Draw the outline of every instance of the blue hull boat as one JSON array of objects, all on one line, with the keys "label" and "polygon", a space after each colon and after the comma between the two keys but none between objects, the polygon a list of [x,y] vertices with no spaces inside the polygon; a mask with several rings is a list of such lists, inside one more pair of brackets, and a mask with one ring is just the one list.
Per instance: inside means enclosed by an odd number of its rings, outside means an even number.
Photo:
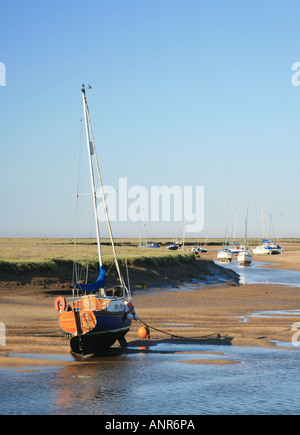
[{"label": "blue hull boat", "polygon": [[[111,229],[105,197],[94,140],[86,97],[85,85],[82,85],[82,102],[86,133],[87,145],[92,190],[91,195],[93,205],[96,231],[98,256],[100,273],[97,280],[91,284],[83,283],[76,279],[73,288],[72,297],[67,300],[63,297],[55,298],[55,308],[59,315],[59,326],[63,334],[70,338],[70,344],[72,352],[82,355],[93,354],[98,354],[118,341],[122,347],[126,345],[125,335],[129,332],[132,321],[138,319],[131,301],[131,293],[128,284],[128,288],[121,273]],[[106,290],[106,273],[103,267],[100,236],[96,189],[94,175],[97,170],[98,178],[102,195],[103,204],[107,222],[114,259],[114,264],[117,270],[118,282],[118,289],[112,289],[112,296],[107,296],[111,292]],[[74,263],[75,276],[80,275]],[[80,196],[78,191],[76,197]]]}]

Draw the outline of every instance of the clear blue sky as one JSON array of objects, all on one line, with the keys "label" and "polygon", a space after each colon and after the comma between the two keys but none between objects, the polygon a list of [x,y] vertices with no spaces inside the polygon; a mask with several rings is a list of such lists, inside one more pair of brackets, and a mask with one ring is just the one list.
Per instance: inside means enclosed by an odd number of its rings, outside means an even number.
[{"label": "clear blue sky", "polygon": [[[6,87],[0,87],[0,199],[0,237],[17,236],[22,237],[73,236],[72,199],[80,138],[81,83],[91,84],[93,88],[88,95],[98,149],[103,159],[103,176],[105,184],[116,185],[118,177],[127,177],[129,185],[205,186],[205,224],[202,237],[211,229],[211,236],[224,236],[232,201],[237,211],[238,231],[242,235],[247,200],[249,204],[249,236],[261,236],[261,201],[264,201],[266,228],[268,233],[270,214],[276,232],[282,212],[281,237],[300,237],[299,153],[300,139],[300,87],[291,86],[292,64],[300,60],[300,2],[295,0],[217,0],[213,2],[197,0],[74,0],[11,0],[1,4],[0,31],[0,61],[6,65]],[[180,224],[164,225],[149,223],[149,234],[171,236],[179,230]],[[115,223],[116,235],[138,236],[138,228]]]}]

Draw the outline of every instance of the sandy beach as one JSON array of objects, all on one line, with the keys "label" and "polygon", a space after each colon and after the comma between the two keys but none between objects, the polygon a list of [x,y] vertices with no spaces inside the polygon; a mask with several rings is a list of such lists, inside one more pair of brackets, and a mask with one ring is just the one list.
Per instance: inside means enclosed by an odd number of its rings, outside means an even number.
[{"label": "sandy beach", "polygon": [[[296,287],[264,284],[239,286],[232,282],[228,284],[210,285],[196,287],[169,289],[163,288],[158,292],[140,291],[133,296],[133,302],[140,319],[151,327],[151,340],[140,340],[136,331],[143,325],[140,321],[134,322],[130,332],[126,337],[130,346],[149,347],[161,340],[196,341],[200,343],[209,343],[217,345],[224,344],[239,346],[274,346],[274,341],[290,342],[294,333],[290,328],[293,323],[300,321],[299,317],[269,316],[249,317],[254,313],[263,311],[294,310],[300,308],[300,289]],[[68,340],[61,335],[58,325],[57,314],[54,309],[54,300],[56,296],[67,292],[66,287],[37,281],[23,285],[13,280],[0,283],[0,322],[6,326],[6,346],[0,347],[0,365],[8,367],[22,367],[26,365],[42,365],[51,364],[60,365],[81,364],[77,361],[62,361],[39,359],[26,359],[16,356],[23,353],[68,355],[70,351]],[[300,271],[300,244],[288,244],[283,255],[275,256],[259,257],[259,261],[270,263],[269,267]],[[206,253],[202,258],[215,259],[217,247]]]}]

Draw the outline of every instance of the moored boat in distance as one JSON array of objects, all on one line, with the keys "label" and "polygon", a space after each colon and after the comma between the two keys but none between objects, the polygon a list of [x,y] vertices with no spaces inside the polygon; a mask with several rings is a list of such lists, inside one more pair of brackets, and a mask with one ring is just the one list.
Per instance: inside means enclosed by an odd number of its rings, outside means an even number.
[{"label": "moored boat in distance", "polygon": [[[277,238],[277,243],[275,243],[270,239],[266,239],[264,235],[265,234],[264,225],[264,211],[263,202],[261,203],[262,223],[262,244],[253,249],[252,251],[254,255],[271,255],[282,254],[283,252],[282,248],[278,245],[279,234],[282,220],[282,213],[281,215]],[[270,227],[272,227],[272,223],[271,214],[270,217]]]},{"label": "moored boat in distance", "polygon": [[224,243],[224,247],[222,250],[218,251],[217,258],[218,261],[221,262],[231,262],[233,258],[233,254],[231,250],[231,249],[228,248],[227,243],[230,225],[231,219],[234,203],[232,203],[231,208],[229,220],[227,226],[227,228]]},{"label": "moored boat in distance", "polygon": [[238,256],[238,261],[241,266],[247,266],[251,264],[252,262],[252,255],[247,245],[247,237],[248,217],[248,202],[247,205],[247,211],[245,221],[245,236],[244,245],[242,245],[240,246],[240,250]]},{"label": "moored boat in distance", "polygon": [[160,248],[160,245],[157,243],[149,241],[145,246],[142,247],[147,248],[151,248],[149,249],[154,248],[154,249],[156,248]]},{"label": "moored boat in distance", "polygon": [[231,251],[233,255],[235,255],[239,253],[240,252],[240,248],[236,245],[237,246],[227,246],[227,249]]},{"label": "moored boat in distance", "polygon": [[252,255],[250,251],[251,250],[246,249],[246,247],[240,251],[238,255],[238,260],[239,264],[244,266],[249,265],[252,263]]},{"label": "moored boat in distance", "polygon": [[220,250],[217,255],[217,260],[220,262],[231,262],[233,258],[233,254],[232,253],[229,249],[225,248],[221,250]]},{"label": "moored boat in distance", "polygon": [[282,254],[283,252],[282,248],[277,244],[268,239],[263,239],[262,241],[262,245],[257,246],[257,247],[252,250],[253,254],[258,255],[271,255]]},{"label": "moored boat in distance", "polygon": [[196,254],[207,253],[207,248],[204,246],[195,246],[197,247],[193,247],[191,250],[191,252]]},{"label": "moored boat in distance", "polygon": [[172,251],[178,250],[179,246],[178,244],[174,243],[171,244],[165,248],[168,250],[174,250]]},{"label": "moored boat in distance", "polygon": [[[125,336],[129,331],[133,319],[139,319],[133,307],[130,289],[126,285],[120,269],[113,238],[108,213],[99,166],[90,120],[89,111],[86,98],[85,86],[82,84],[82,100],[84,116],[92,191],[91,194],[94,212],[100,273],[97,280],[90,284],[84,284],[77,280],[74,284],[73,293],[70,299],[59,297],[55,299],[55,308],[59,315],[59,325],[61,330],[70,340],[71,349],[74,353],[83,355],[100,353],[111,346],[118,340],[121,346],[126,346]],[[103,204],[110,236],[114,259],[114,263],[117,270],[119,286],[111,290],[106,288],[106,273],[103,267],[99,226],[94,175],[94,164],[97,168],[99,181],[102,194]]]}]

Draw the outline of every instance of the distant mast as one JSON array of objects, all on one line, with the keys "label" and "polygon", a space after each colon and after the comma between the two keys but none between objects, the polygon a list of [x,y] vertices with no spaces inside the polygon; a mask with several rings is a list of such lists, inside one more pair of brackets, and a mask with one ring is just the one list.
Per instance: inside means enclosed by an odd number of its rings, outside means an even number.
[{"label": "distant mast", "polygon": [[92,196],[94,212],[96,229],[96,233],[98,252],[99,261],[100,269],[103,265],[101,249],[100,234],[98,217],[97,210],[97,204],[95,184],[94,178],[94,174],[92,160],[92,156],[94,153],[94,148],[93,143],[90,138],[90,132],[88,118],[88,114],[87,103],[84,83],[82,86],[82,98],[84,113],[85,126],[86,130],[87,146],[89,160],[90,174],[91,178]]},{"label": "distant mast", "polygon": [[264,205],[262,200],[261,202],[261,206],[262,222],[262,239],[266,238],[265,237],[264,230]]},{"label": "distant mast", "polygon": [[248,210],[249,206],[247,202],[247,210],[246,214],[245,229],[245,249],[246,251],[247,237],[248,221]]}]

